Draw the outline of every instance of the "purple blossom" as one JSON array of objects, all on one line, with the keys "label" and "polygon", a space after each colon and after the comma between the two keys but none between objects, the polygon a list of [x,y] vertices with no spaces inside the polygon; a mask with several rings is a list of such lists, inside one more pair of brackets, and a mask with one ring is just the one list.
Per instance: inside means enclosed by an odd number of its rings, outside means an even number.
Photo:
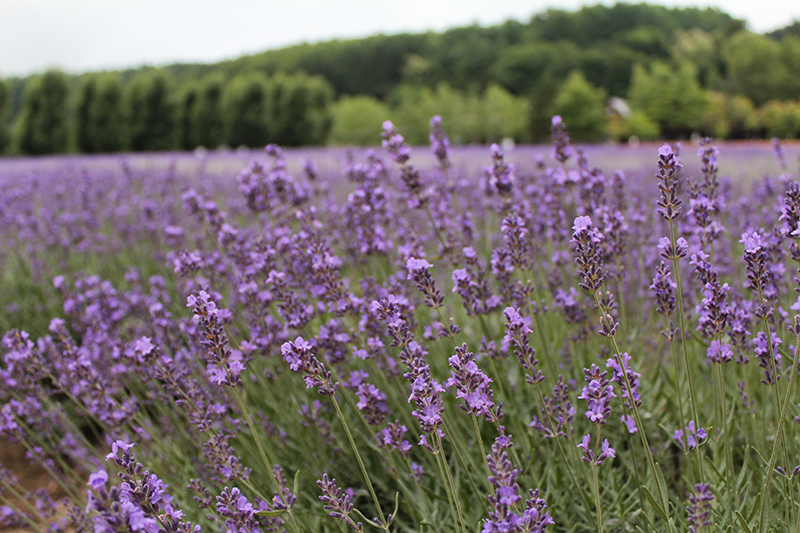
[{"label": "purple blossom", "polygon": [[605,424],[610,414],[610,399],[616,397],[610,384],[606,379],[607,372],[601,372],[600,368],[593,364],[590,369],[584,369],[586,385],[583,388],[582,394],[577,398],[586,400],[588,403],[588,409],[585,414],[588,419],[593,423],[599,425]]},{"label": "purple blossom", "polygon": [[318,393],[324,396],[334,396],[339,386],[339,382],[334,382],[332,378],[332,373],[316,357],[312,352],[312,345],[298,336],[294,342],[286,342],[281,347],[283,358],[294,372],[304,373],[304,379],[307,388],[317,387]]},{"label": "purple blossom", "polygon": [[454,355],[448,359],[451,369],[451,376],[444,385],[448,387],[456,387],[456,397],[464,400],[463,409],[473,416],[484,416],[487,422],[496,423],[502,416],[501,410],[502,404],[498,403],[495,408],[494,394],[490,386],[491,380],[476,364],[472,353],[467,351],[467,346],[465,342],[462,346],[456,346]]},{"label": "purple blossom", "polygon": [[513,445],[509,436],[505,435],[504,428],[501,427],[501,434],[496,439],[491,449],[491,453],[486,457],[490,473],[488,478],[495,491],[488,498],[493,510],[489,511],[489,518],[484,524],[482,533],[496,533],[517,531],[535,533],[544,533],[546,526],[555,523],[546,510],[545,500],[538,498],[538,490],[529,490],[530,499],[525,501],[525,507],[521,514],[515,505],[520,501],[519,486],[516,481],[520,471],[511,464],[507,450]]},{"label": "purple blossom", "polygon": [[687,453],[693,450],[700,445],[707,439],[708,435],[702,427],[696,429],[695,421],[691,420],[683,430],[679,429],[674,432],[673,439],[675,439],[683,450]]}]

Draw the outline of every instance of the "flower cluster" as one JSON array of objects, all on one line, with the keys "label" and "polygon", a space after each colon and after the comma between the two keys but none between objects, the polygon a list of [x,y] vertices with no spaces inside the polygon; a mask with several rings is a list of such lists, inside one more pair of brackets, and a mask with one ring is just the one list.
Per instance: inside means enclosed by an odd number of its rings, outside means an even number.
[{"label": "flower cluster", "polygon": [[301,372],[305,374],[304,379],[307,388],[317,387],[318,393],[324,396],[334,396],[340,384],[333,381],[331,371],[326,368],[324,364],[320,362],[312,352],[313,346],[302,338],[298,336],[294,342],[290,341],[285,343],[281,346],[281,350],[283,358],[289,365],[291,370],[295,372]]},{"label": "flower cluster", "polygon": [[[611,381],[616,383],[621,387],[623,402],[627,408],[632,409],[631,398],[636,406],[641,406],[641,398],[638,393],[641,375],[630,368],[630,364],[631,356],[627,353],[622,353],[619,361],[615,358],[611,358],[607,359],[607,367],[613,371],[613,376]],[[631,387],[629,392],[628,385]]]},{"label": "flower cluster", "polygon": [[599,453],[596,454],[595,450],[591,449],[591,436],[588,434],[582,438],[582,442],[576,447],[583,449],[584,453],[582,460],[595,466],[599,466],[608,459],[613,459],[615,456],[616,450],[610,447],[608,440],[604,439]]},{"label": "flower cluster", "polygon": [[658,201],[658,213],[666,220],[671,221],[675,219],[680,215],[682,208],[682,202],[678,195],[678,174],[679,170],[682,166],[671,146],[665,144],[659,149],[658,172],[657,177],[659,181],[658,187],[660,192],[660,197]]},{"label": "flower cluster", "polygon": [[506,319],[506,334],[503,341],[512,346],[517,357],[520,363],[527,372],[526,377],[527,382],[534,385],[539,383],[544,380],[544,373],[535,367],[539,362],[535,355],[536,351],[530,346],[528,337],[532,330],[528,325],[528,321],[522,317],[517,309],[509,307],[504,310],[504,315]]},{"label": "flower cluster", "polygon": [[702,444],[708,437],[707,432],[701,427],[697,428],[694,420],[691,420],[683,430],[679,429],[674,432],[673,437],[684,451],[687,453],[693,450]]},{"label": "flower cluster", "polygon": [[695,485],[692,493],[689,497],[689,501],[690,505],[686,507],[687,515],[687,521],[690,533],[697,533],[703,527],[711,524],[710,518],[711,506],[710,502],[714,500],[714,496],[710,493],[710,485],[701,483]]},{"label": "flower cluster", "polygon": [[603,236],[593,225],[590,216],[579,216],[574,220],[572,242],[574,244],[575,260],[579,267],[578,274],[582,281],[578,284],[581,288],[590,293],[596,293],[602,285],[605,278],[601,251],[599,245]]},{"label": "flower cluster", "polygon": [[462,346],[456,346],[454,355],[448,359],[451,369],[451,376],[444,385],[448,387],[456,387],[456,397],[462,399],[465,403],[460,407],[473,416],[484,416],[487,422],[496,423],[502,416],[501,410],[502,402],[495,405],[494,394],[490,386],[491,380],[476,364],[472,353],[467,351],[467,346],[465,342]]},{"label": "flower cluster", "polygon": [[208,370],[212,380],[219,385],[234,387],[241,384],[240,374],[245,368],[242,362],[242,353],[227,348],[228,339],[223,326],[223,322],[231,317],[229,310],[219,308],[214,300],[208,292],[202,290],[195,294],[191,294],[187,299],[187,307],[192,308],[194,322],[199,325],[203,333],[200,337],[200,342],[207,351],[207,358]]},{"label": "flower cluster", "polygon": [[588,401],[588,409],[585,414],[588,419],[594,424],[601,425],[605,424],[610,414],[610,399],[616,397],[613,391],[613,387],[606,378],[608,371],[603,371],[593,363],[590,369],[584,369],[586,385],[583,388],[582,394],[577,398]]},{"label": "flower cluster", "polygon": [[516,481],[520,471],[512,465],[509,459],[507,450],[513,445],[510,436],[506,436],[501,427],[501,435],[497,437],[491,449],[491,453],[486,457],[490,473],[489,481],[496,492],[488,497],[492,509],[481,533],[543,533],[548,525],[555,524],[547,511],[544,500],[538,497],[538,490],[529,490],[529,499],[525,501],[525,507],[520,515],[518,509],[518,503],[521,499],[519,486]]},{"label": "flower cluster", "polygon": [[325,504],[324,509],[330,512],[330,516],[344,522],[348,525],[355,531],[359,533],[363,533],[363,526],[361,522],[356,522],[349,516],[353,511],[354,507],[350,500],[350,496],[346,493],[342,494],[342,489],[337,486],[335,479],[329,479],[327,474],[323,474],[322,479],[316,482],[323,494],[319,499]]},{"label": "flower cluster", "polygon": [[529,426],[542,433],[547,438],[553,438],[559,436],[566,438],[571,438],[574,430],[572,423],[574,416],[576,412],[569,398],[569,388],[564,382],[563,376],[559,376],[556,384],[553,389],[553,394],[549,397],[545,397],[544,404],[540,409],[542,417],[547,425],[543,424],[535,415]]},{"label": "flower cluster", "polygon": [[408,274],[407,279],[414,281],[415,285],[425,296],[425,302],[429,307],[438,308],[442,305],[444,298],[441,292],[435,287],[435,283],[429,269],[433,266],[424,259],[419,259],[412,257],[407,260],[406,267]]},{"label": "flower cluster", "polygon": [[442,121],[441,116],[437,115],[431,118],[430,123],[431,132],[429,138],[432,152],[439,163],[439,168],[444,171],[448,170],[452,165],[450,158],[450,144],[449,139],[442,126]]}]

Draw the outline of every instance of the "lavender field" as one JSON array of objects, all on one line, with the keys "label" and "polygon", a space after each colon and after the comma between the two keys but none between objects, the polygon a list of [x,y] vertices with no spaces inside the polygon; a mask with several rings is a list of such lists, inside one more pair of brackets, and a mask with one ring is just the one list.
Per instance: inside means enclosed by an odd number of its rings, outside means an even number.
[{"label": "lavender field", "polygon": [[800,147],[774,143],[716,144],[713,140],[637,146],[572,146],[561,118],[554,117],[550,146],[451,148],[440,119],[433,117],[429,147],[410,148],[391,123],[383,124],[382,149],[282,149],[270,144],[265,151],[0,159],[0,437],[25,449],[26,458],[51,480],[37,489],[24,478],[28,465],[0,464],[0,529],[88,533],[227,533],[384,531],[449,533],[800,531],[800,503],[794,481],[800,471],[800,396],[796,389],[800,348]]}]

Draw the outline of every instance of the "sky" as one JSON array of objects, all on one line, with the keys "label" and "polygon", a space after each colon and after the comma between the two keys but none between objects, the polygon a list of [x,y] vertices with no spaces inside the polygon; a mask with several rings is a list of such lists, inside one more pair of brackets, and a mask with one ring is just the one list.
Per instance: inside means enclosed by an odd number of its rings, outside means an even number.
[{"label": "sky", "polygon": [[[88,0],[0,0],[0,77],[26,75],[53,67],[72,73],[184,62],[214,62],[293,44],[389,33],[435,31],[475,23],[489,26],[512,18],[524,22],[547,7],[574,10],[587,2],[578,0],[403,0],[394,4],[387,0]],[[660,0],[651,2],[671,6],[715,7],[747,22],[751,30],[764,33],[800,20],[800,2],[792,0]]]}]

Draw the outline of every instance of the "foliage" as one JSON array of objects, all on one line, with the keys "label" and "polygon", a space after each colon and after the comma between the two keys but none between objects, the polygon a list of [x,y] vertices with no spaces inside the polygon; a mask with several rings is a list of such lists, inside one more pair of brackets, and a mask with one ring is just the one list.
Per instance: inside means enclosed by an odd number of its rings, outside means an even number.
[{"label": "foliage", "polygon": [[595,141],[602,139],[605,134],[607,117],[605,113],[607,96],[604,90],[596,88],[587,82],[581,71],[573,71],[559,89],[552,106],[552,114],[561,116],[570,126],[571,138],[578,142]]},{"label": "foliage", "polygon": [[761,123],[770,137],[775,137],[787,139],[795,139],[800,138],[800,101],[792,101],[782,102],[773,100],[764,105],[760,111],[761,117]]},{"label": "foliage", "polygon": [[271,112],[269,124],[270,142],[279,143],[288,146],[319,145],[325,142],[331,127],[331,117],[329,109],[332,98],[332,90],[329,84],[319,76],[311,77],[296,75],[291,77],[283,76],[275,76],[270,79],[269,106]]},{"label": "foliage", "polygon": [[716,138],[724,138],[741,139],[756,136],[760,127],[758,114],[753,104],[748,98],[738,95],[732,97],[724,93],[711,90],[708,94],[708,103],[707,112],[705,116],[703,130]]},{"label": "foliage", "polygon": [[82,79],[78,92],[75,114],[75,137],[78,151],[86,153],[93,153],[114,152],[122,150],[126,143],[125,118],[123,106],[123,90],[119,77],[113,74],[89,75]]},{"label": "foliage", "polygon": [[225,143],[225,136],[223,106],[223,98],[225,87],[225,80],[220,76],[210,76],[202,81],[197,88],[197,98],[192,106],[189,118],[190,128],[189,142],[192,147],[201,146],[209,148],[215,148]]},{"label": "foliage", "polygon": [[152,151],[171,150],[177,147],[177,133],[176,129],[178,108],[174,98],[170,79],[161,71],[143,71],[135,76],[127,85],[125,97],[130,147],[135,151]]},{"label": "foliage", "polygon": [[741,31],[732,37],[724,46],[723,53],[731,81],[736,91],[751,99],[758,106],[770,100],[779,99],[796,98],[800,90],[800,81],[797,77],[797,63],[792,61],[800,59],[796,39],[787,40],[787,44],[783,47],[769,38],[746,31]]},{"label": "foliage", "polygon": [[251,74],[237,77],[228,84],[223,95],[223,114],[225,121],[225,139],[230,146],[249,146],[253,147],[266,145],[270,138],[269,124],[271,116],[269,86],[267,77],[262,74]]},{"label": "foliage", "polygon": [[[217,147],[225,144],[261,146],[262,141],[292,146],[325,144],[335,123],[330,106],[338,98],[367,95],[390,107],[392,116],[403,122],[405,113],[412,111],[406,135],[415,143],[425,142],[426,115],[451,107],[470,111],[448,114],[455,143],[490,142],[507,133],[517,140],[542,141],[549,135],[549,120],[557,93],[572,71],[580,70],[588,83],[613,97],[635,96],[633,119],[614,118],[600,137],[621,138],[632,127],[649,138],[655,132],[669,138],[683,138],[698,130],[728,132],[734,139],[762,135],[765,129],[726,122],[722,97],[715,95],[708,109],[703,102],[702,90],[724,93],[730,103],[742,96],[759,108],[771,100],[795,100],[800,92],[800,41],[792,26],[764,37],[747,31],[744,22],[718,10],[620,3],[588,6],[572,12],[551,8],[524,22],[510,20],[487,28],[474,24],[437,33],[378,35],[365,38],[301,44],[212,64],[175,64],[160,68],[129,69],[113,75],[122,85],[124,118],[119,121],[114,101],[92,111],[94,75],[82,75],[71,82],[70,109],[65,112],[71,137],[66,146],[79,151],[115,151],[129,144],[135,150],[188,150],[198,146]],[[482,117],[479,100],[489,93],[494,104],[505,110],[511,103],[497,86],[516,96],[515,110],[526,112],[525,126],[517,125],[517,115],[507,115],[513,123],[498,129],[495,112]],[[262,114],[247,119],[233,102],[234,93],[247,100],[243,86],[229,87],[235,80],[259,78],[267,84],[265,102],[258,103],[259,84],[251,85],[250,104]],[[20,131],[25,88],[33,79],[8,79],[11,130]],[[89,114],[103,113],[108,135],[91,133]],[[399,106],[400,96],[426,105],[424,112]],[[678,105],[679,83],[687,83],[686,101]],[[443,88],[455,99],[451,105],[435,95]],[[238,133],[230,129],[239,122],[247,131]],[[108,143],[102,148],[92,138]],[[666,88],[660,84],[674,77]],[[137,100],[135,112],[129,108]]]},{"label": "foliage", "polygon": [[69,137],[67,118],[68,84],[67,76],[61,71],[51,70],[34,78],[26,85],[24,104],[15,132],[16,144],[23,153],[34,155],[65,152],[67,148]]},{"label": "foliage", "polygon": [[686,136],[692,132],[700,130],[707,105],[707,95],[697,82],[695,69],[688,63],[681,63],[673,67],[666,63],[652,63],[649,68],[638,65],[634,68],[629,96],[631,108],[643,112],[658,125],[662,133],[669,137]]},{"label": "foliage", "polygon": [[7,83],[0,77],[0,155],[5,151],[9,144],[9,129],[8,125],[9,109],[9,88]]},{"label": "foliage", "polygon": [[428,140],[430,116],[439,114],[449,126],[450,137],[455,144],[464,144],[498,142],[507,137],[520,141],[526,137],[526,119],[528,112],[528,104],[525,99],[515,97],[504,89],[496,85],[491,85],[481,94],[464,94],[443,83],[432,89],[422,87],[400,86],[390,102],[392,114],[410,144],[423,144]]},{"label": "foliage", "polygon": [[381,124],[390,117],[390,109],[384,104],[371,96],[355,96],[351,97],[345,96],[336,101],[331,107],[332,122],[333,126],[328,141],[334,145],[349,145],[366,146],[379,144],[379,138],[376,134],[376,124]]}]

